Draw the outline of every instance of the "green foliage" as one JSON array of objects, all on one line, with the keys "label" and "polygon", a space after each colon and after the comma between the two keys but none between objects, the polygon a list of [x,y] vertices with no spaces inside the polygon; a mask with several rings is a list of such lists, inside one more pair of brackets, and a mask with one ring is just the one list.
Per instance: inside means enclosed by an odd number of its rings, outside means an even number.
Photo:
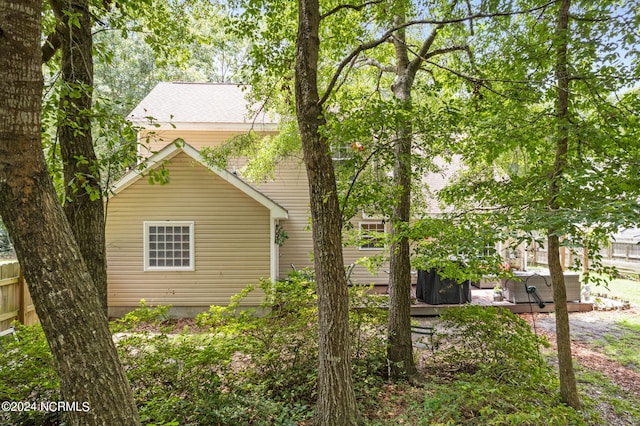
[{"label": "green foliage", "polygon": [[273,282],[266,280],[261,281],[260,286],[265,295],[265,301],[260,307],[262,312],[258,316],[254,310],[236,311],[243,297],[254,289],[250,288],[234,298],[229,306],[225,307],[212,306],[209,312],[198,316],[196,320],[199,326],[209,326],[242,353],[252,365],[252,369],[246,369],[243,373],[251,383],[259,383],[266,394],[277,401],[295,401],[299,404],[309,407],[313,404],[315,388],[317,349],[317,314],[315,302],[315,283],[304,279],[297,275],[293,275],[290,280]]},{"label": "green foliage", "polygon": [[439,346],[426,360],[431,378],[437,382],[427,384],[421,397],[413,396],[409,411],[415,411],[417,415],[407,417],[408,422],[415,418],[418,424],[522,425],[546,425],[586,424],[581,414],[561,403],[556,390],[558,385],[551,368],[540,355],[539,346],[548,346],[547,342],[534,334],[524,320],[504,309],[468,305],[460,308],[446,310],[441,317],[438,334]]},{"label": "green foliage", "polygon": [[510,383],[522,387],[537,387],[540,382],[548,383],[552,374],[545,361],[540,355],[540,346],[549,345],[544,339],[534,334],[526,322],[506,309],[473,305],[467,305],[460,308],[446,310],[441,316],[444,338],[448,344],[442,345],[434,355],[434,365],[446,366],[455,370],[464,371],[489,377],[501,383]]},{"label": "green foliage", "polygon": [[353,285],[349,288],[350,309],[349,314],[352,360],[352,372],[356,394],[361,395],[361,399],[375,398],[374,393],[379,386],[383,384],[387,373],[386,345],[387,339],[387,327],[388,311],[385,307],[387,301],[385,296],[372,294],[373,286]]},{"label": "green foliage", "polygon": [[211,165],[222,169],[226,168],[230,159],[235,158],[247,158],[247,163],[239,170],[243,177],[252,182],[258,183],[273,179],[276,167],[284,160],[298,154],[301,148],[296,122],[282,118],[280,122],[280,128],[278,134],[266,136],[259,135],[252,131],[232,137],[223,144],[215,148],[203,147],[200,152],[204,161]]},{"label": "green foliage", "polygon": [[245,424],[274,415],[278,412],[278,408],[258,397],[254,397],[251,392],[234,383],[234,371],[230,369],[232,355],[226,344],[220,344],[214,336],[203,336],[187,334],[173,335],[144,333],[127,335],[118,340],[118,349],[123,363],[127,368],[127,374],[138,405],[142,423],[162,424],[174,421],[178,424]]},{"label": "green foliage", "polygon": [[[294,274],[290,281],[275,283],[260,283],[268,299],[257,311],[239,312],[241,300],[254,290],[250,287],[233,299],[230,307],[213,307],[199,318],[199,325],[211,327],[206,334],[186,330],[179,334],[132,332],[116,334],[115,341],[137,401],[143,424],[226,424],[293,425],[311,418],[314,398],[317,351],[314,283]],[[625,419],[638,419],[637,400],[626,395],[601,374],[578,371],[586,408],[582,414],[560,403],[555,380],[548,367],[537,355],[536,338],[521,319],[504,311],[473,306],[447,311],[442,318],[446,335],[440,335],[440,348],[425,355],[430,374],[423,387],[391,386],[385,383],[386,361],[385,345],[387,310],[380,308],[384,298],[369,294],[367,287],[350,287],[353,375],[359,403],[372,425],[414,424],[419,425],[456,424],[487,425],[597,425],[607,423],[600,410],[603,406]],[[60,400],[58,379],[41,327],[18,327],[18,340],[10,336],[0,339],[0,401]],[[124,321],[129,330],[146,329],[146,325],[166,322],[167,307],[141,306]],[[60,424],[59,416],[32,411],[23,413],[9,412],[0,413],[1,424]],[[626,341],[631,345],[638,344],[637,339]]]},{"label": "green foliage", "polygon": [[111,323],[111,328],[112,332],[131,331],[143,324],[147,324],[160,325],[169,319],[168,313],[172,305],[167,305],[147,306],[145,299],[141,299],[138,307],[121,318],[117,319]]},{"label": "green foliage", "polygon": [[[473,211],[493,222],[498,233],[511,227],[533,238],[536,232],[552,230],[554,235],[565,236],[565,244],[573,248],[588,246],[590,253],[595,255],[589,267],[604,272],[613,272],[602,266],[597,254],[606,236],[633,222],[638,215],[638,137],[638,99],[637,90],[629,90],[629,81],[638,79],[638,70],[630,58],[637,58],[637,39],[622,34],[639,19],[636,8],[613,1],[592,2],[572,1],[567,59],[571,75],[569,87],[569,123],[559,123],[555,109],[558,91],[555,72],[557,40],[555,33],[557,5],[538,14],[525,14],[488,20],[483,23],[483,37],[474,38],[472,49],[476,55],[476,66],[488,79],[474,89],[473,102],[460,104],[466,112],[466,120],[460,123],[460,140],[449,148],[461,155],[467,168],[441,195],[443,201],[455,206],[455,211]],[[561,157],[566,164],[557,180],[557,193],[552,199],[560,208],[549,209],[549,177],[553,169],[559,128],[568,131],[568,152]]]},{"label": "green foliage", "polygon": [[[423,218],[408,226],[402,235],[407,235],[416,242],[413,248],[414,252],[413,266],[418,269],[427,270],[434,268],[438,270],[441,276],[461,282],[467,280],[478,281],[488,274],[499,276],[505,273],[503,266],[504,258],[495,248],[498,242],[507,241],[515,231],[504,227],[501,231],[495,229],[495,224],[487,215],[460,215],[454,218],[443,217]],[[520,239],[514,239],[514,245],[520,244]]]},{"label": "green foliage", "polygon": [[[586,413],[589,413],[589,424],[597,425],[606,424],[609,416],[616,418],[624,417],[628,424],[636,424],[640,423],[640,399],[636,396],[618,386],[610,380],[605,373],[577,367],[577,376],[580,390],[584,397],[582,398]],[[603,416],[603,414],[608,414],[608,416]]]},{"label": "green foliage", "polygon": [[[0,337],[0,397],[0,401],[32,402],[62,401],[59,389],[59,378],[55,370],[54,362],[42,329],[40,325],[26,327],[16,323],[16,335]],[[37,410],[21,411],[2,411],[0,413],[0,423],[38,426],[45,424],[57,424],[61,421],[59,412],[49,413]]]},{"label": "green foliage", "polygon": [[486,377],[467,379],[461,378],[450,383],[433,386],[421,401],[413,402],[411,408],[421,415],[418,424],[431,424],[444,425],[465,424],[482,426],[487,425],[518,425],[523,426],[552,425],[557,426],[586,424],[580,413],[561,403],[549,383],[542,383],[535,389],[518,387],[511,384],[497,383]]},{"label": "green foliage", "polygon": [[278,224],[277,223],[275,230],[275,234],[274,241],[277,245],[281,247],[285,243],[288,238],[288,234],[282,225]]},{"label": "green foliage", "polygon": [[634,371],[640,372],[640,352],[637,351],[640,346],[640,317],[633,317],[617,323],[617,329],[614,329],[612,333],[605,334],[602,339],[594,342],[595,346],[610,359]]}]

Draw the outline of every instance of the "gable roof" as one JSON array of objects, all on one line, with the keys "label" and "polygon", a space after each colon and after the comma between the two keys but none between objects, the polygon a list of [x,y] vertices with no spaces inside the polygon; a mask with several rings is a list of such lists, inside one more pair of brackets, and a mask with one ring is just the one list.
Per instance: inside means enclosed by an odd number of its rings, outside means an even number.
[{"label": "gable roof", "polygon": [[222,169],[210,165],[205,162],[198,151],[190,145],[185,143],[178,143],[174,142],[167,145],[161,150],[146,160],[144,168],[134,170],[128,173],[115,184],[112,189],[112,193],[116,195],[145,176],[146,172],[158,166],[168,160],[183,152],[201,165],[209,170],[266,208],[271,211],[271,217],[275,219],[288,219],[288,214],[287,210],[274,201],[234,174]]},{"label": "gable roof", "polygon": [[259,131],[276,130],[277,119],[265,113],[259,104],[250,104],[246,98],[246,93],[251,86],[244,85],[221,83],[198,83],[160,82],[149,93],[134,109],[128,116],[129,120],[140,126],[154,128],[150,120],[161,125],[169,123],[179,129],[202,128],[223,130],[252,129]]}]

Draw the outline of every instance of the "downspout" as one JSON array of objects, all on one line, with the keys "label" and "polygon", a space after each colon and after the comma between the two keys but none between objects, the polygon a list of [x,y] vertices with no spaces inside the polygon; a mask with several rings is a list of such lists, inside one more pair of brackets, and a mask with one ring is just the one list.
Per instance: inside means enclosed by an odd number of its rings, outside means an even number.
[{"label": "downspout", "polygon": [[276,227],[278,219],[274,218],[273,212],[270,212],[270,236],[271,240],[270,245],[270,278],[272,283],[276,281],[278,277],[279,271],[279,247],[276,241]]}]

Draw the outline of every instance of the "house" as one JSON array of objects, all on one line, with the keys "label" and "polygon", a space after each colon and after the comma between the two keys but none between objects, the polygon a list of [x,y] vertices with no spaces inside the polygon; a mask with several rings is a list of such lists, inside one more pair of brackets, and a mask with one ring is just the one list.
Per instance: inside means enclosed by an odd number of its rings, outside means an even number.
[{"label": "house", "polygon": [[[245,98],[245,87],[229,84],[159,83],[132,112],[129,119],[139,126],[140,154],[147,157],[141,168],[128,173],[114,187],[107,203],[106,238],[107,249],[108,299],[110,315],[119,316],[136,307],[142,298],[150,304],[172,304],[176,315],[191,316],[208,309],[211,304],[225,304],[248,284],[257,284],[261,278],[284,279],[292,268],[312,267],[312,239],[310,230],[308,184],[302,158],[291,158],[277,166],[273,181],[253,185],[244,180],[240,170],[224,170],[205,164],[198,151],[203,148],[219,146],[234,136],[252,131],[263,135],[276,134],[278,121],[264,113],[250,114],[250,105]],[[387,286],[387,273],[372,274],[358,264],[351,275],[352,281]],[[352,222],[364,232],[386,232],[389,226],[382,218],[358,216]],[[381,250],[365,242],[361,247],[344,247],[345,266],[355,263],[360,258]],[[258,290],[245,300],[246,305],[258,305],[263,295]],[[289,236],[281,246],[276,243],[276,231],[281,229]],[[166,184],[149,184],[153,176],[167,180]]]}]

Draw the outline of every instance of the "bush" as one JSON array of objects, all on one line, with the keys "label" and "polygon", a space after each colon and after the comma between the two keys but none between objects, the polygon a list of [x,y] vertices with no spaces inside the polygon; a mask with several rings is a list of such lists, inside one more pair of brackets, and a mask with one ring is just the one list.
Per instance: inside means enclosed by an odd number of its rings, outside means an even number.
[{"label": "bush", "polygon": [[317,361],[317,317],[315,283],[307,280],[299,274],[294,274],[290,280],[272,283],[269,279],[261,281],[260,286],[265,294],[264,302],[260,305],[260,315],[254,310],[243,310],[238,312],[240,301],[254,288],[250,287],[232,299],[232,303],[227,307],[213,306],[208,312],[197,317],[195,322],[200,326],[210,326],[212,330],[232,345],[237,354],[243,354],[245,363],[242,373],[244,382],[255,388],[261,388],[265,396],[279,403],[290,403],[295,401],[301,411],[309,410],[309,406],[315,401],[315,388]]},{"label": "bush", "polygon": [[[260,282],[266,298],[259,310],[238,311],[240,302],[254,288],[248,287],[225,307],[215,306],[198,318],[199,325],[210,327],[209,333],[168,334],[162,327],[158,333],[145,332],[123,333],[116,336],[116,344],[135,397],[143,424],[296,425],[311,419],[316,398],[317,358],[317,317],[315,284],[300,276],[284,282]],[[386,368],[386,310],[381,308],[380,297],[369,294],[366,287],[353,287],[350,291],[352,309],[350,313],[352,339],[354,384],[362,411],[376,424],[454,424],[491,425],[584,424],[580,414],[560,403],[557,382],[546,363],[537,356],[537,345],[541,342],[521,319],[506,311],[472,306],[447,311],[442,317],[441,345],[428,359],[433,375],[422,389],[383,384]],[[41,327],[19,327],[17,340],[9,336],[0,340],[0,399],[15,401],[60,401],[59,383]],[[144,324],[165,322],[168,307],[149,307],[144,305],[117,323],[131,330],[140,330]],[[0,424],[46,425],[61,424],[59,415],[34,412],[0,413]]]},{"label": "bush", "polygon": [[353,380],[357,395],[365,396],[382,384],[387,374],[387,330],[388,310],[384,307],[387,302],[383,296],[372,293],[372,286],[352,285],[349,290],[350,304],[350,324]]},{"label": "bush", "polygon": [[460,308],[446,310],[440,318],[443,330],[437,338],[444,343],[434,354],[434,365],[441,369],[445,366],[452,371],[460,371],[481,374],[499,381],[508,382],[521,387],[524,383],[535,385],[540,380],[547,382],[551,376],[551,369],[540,354],[540,346],[549,346],[545,339],[534,334],[529,326],[524,320],[505,309],[472,305],[467,305]]},{"label": "bush", "polygon": [[549,346],[546,340],[534,334],[524,320],[505,309],[468,305],[463,307],[447,310],[440,318],[438,337],[439,346],[425,362],[432,379],[422,397],[413,399],[411,410],[421,424],[515,425],[580,425],[586,423],[580,413],[561,403],[558,391],[559,385],[552,369],[539,352],[539,346]]},{"label": "bush", "polygon": [[141,299],[138,307],[121,318],[114,320],[111,324],[111,332],[117,332],[132,331],[134,330],[142,325],[161,325],[170,319],[168,313],[172,305],[160,305],[153,307],[147,306],[145,299]]},{"label": "bush", "polygon": [[128,377],[138,406],[142,423],[161,424],[175,422],[179,424],[250,424],[278,412],[280,408],[275,408],[248,392],[238,388],[233,370],[230,366],[233,358],[223,345],[219,345],[213,337],[187,334],[175,335],[142,333],[123,337],[118,343],[121,359],[126,368]]}]

